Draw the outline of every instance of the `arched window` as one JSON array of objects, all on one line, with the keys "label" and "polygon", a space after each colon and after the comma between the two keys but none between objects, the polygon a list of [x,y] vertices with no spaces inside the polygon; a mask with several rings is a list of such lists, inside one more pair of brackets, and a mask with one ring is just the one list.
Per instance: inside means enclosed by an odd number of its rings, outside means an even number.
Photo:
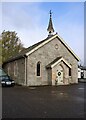
[{"label": "arched window", "polygon": [[69,76],[71,76],[71,68],[69,68]]},{"label": "arched window", "polygon": [[14,63],[14,76],[17,76],[18,74],[18,65],[16,60]]},{"label": "arched window", "polygon": [[8,63],[8,67],[7,70],[9,77],[10,75],[10,63]]},{"label": "arched window", "polygon": [[37,65],[37,76],[40,76],[40,62],[38,62]]}]

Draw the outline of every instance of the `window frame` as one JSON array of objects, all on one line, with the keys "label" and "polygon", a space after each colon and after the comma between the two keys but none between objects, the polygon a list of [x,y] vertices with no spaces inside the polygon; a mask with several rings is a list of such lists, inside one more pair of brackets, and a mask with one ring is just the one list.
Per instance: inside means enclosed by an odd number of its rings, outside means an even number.
[{"label": "window frame", "polygon": [[14,63],[14,76],[18,76],[18,64],[16,60]]},{"label": "window frame", "polygon": [[10,63],[8,63],[8,65],[7,72],[9,76],[10,74],[10,69],[11,71],[10,67]]},{"label": "window frame", "polygon": [[69,75],[71,78],[71,68],[69,68]]},{"label": "window frame", "polygon": [[[39,60],[36,65],[36,75],[37,77],[41,77],[41,62]],[[40,66],[39,70],[40,68],[39,72],[39,76],[38,73],[38,65],[40,65]]]}]

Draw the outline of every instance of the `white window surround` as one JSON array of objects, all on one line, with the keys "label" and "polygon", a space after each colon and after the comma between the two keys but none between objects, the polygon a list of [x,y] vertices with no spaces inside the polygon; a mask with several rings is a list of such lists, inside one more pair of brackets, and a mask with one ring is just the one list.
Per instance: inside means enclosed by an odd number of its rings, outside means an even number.
[{"label": "white window surround", "polygon": [[[36,77],[41,77],[41,62],[39,60],[36,64]],[[37,75],[37,64],[40,63],[40,76]]]}]

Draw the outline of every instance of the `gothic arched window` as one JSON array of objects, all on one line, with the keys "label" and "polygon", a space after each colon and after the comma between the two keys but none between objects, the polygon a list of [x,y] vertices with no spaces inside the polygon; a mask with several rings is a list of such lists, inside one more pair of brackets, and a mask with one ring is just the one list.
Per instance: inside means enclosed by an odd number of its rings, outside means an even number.
[{"label": "gothic arched window", "polygon": [[71,76],[71,68],[69,68],[69,76]]},{"label": "gothic arched window", "polygon": [[14,63],[14,76],[17,76],[18,74],[18,64],[16,60]]},{"label": "gothic arched window", "polygon": [[40,69],[41,65],[40,67],[40,62],[38,62],[37,65],[37,76],[40,76]]}]

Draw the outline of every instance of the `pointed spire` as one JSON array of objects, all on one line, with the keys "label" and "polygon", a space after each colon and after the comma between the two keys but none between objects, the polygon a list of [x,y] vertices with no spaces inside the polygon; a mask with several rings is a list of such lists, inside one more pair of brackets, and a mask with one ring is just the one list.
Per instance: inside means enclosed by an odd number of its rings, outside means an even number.
[{"label": "pointed spire", "polygon": [[49,33],[50,36],[54,31],[53,25],[52,22],[52,13],[50,9],[50,15],[49,24],[47,30]]}]

